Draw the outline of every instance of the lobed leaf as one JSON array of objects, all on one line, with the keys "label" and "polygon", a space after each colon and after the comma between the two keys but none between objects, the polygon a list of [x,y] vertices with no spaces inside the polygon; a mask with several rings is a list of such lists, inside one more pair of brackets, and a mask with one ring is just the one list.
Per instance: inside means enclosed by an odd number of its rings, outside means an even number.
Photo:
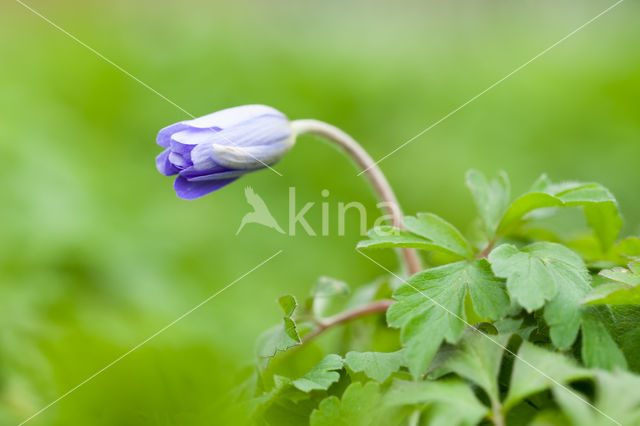
[{"label": "lobed leaf", "polygon": [[398,371],[404,364],[404,355],[402,351],[398,351],[390,353],[372,352],[359,352],[351,351],[345,355],[345,362],[348,367],[355,372],[363,372],[368,377],[382,383],[394,373]]},{"label": "lobed leaf", "polygon": [[293,386],[304,392],[309,392],[313,390],[327,390],[330,385],[338,381],[341,375],[336,370],[342,369],[343,365],[343,360],[339,355],[333,354],[329,354],[324,358],[306,374],[302,377],[292,382]]},{"label": "lobed leaf", "polygon": [[509,301],[502,282],[493,276],[488,262],[484,258],[470,262],[462,261],[430,269],[417,274],[412,277],[394,293],[394,298],[399,301],[393,304],[387,312],[387,321],[391,327],[401,328],[401,340],[406,350],[405,354],[410,371],[416,377],[424,373],[443,340],[453,343],[459,339],[466,325],[466,316],[464,304],[465,298],[469,295],[473,308],[481,317],[495,320],[505,316],[509,308]]},{"label": "lobed leaf", "polygon": [[369,382],[364,385],[358,382],[348,385],[340,400],[335,396],[330,396],[321,401],[317,409],[312,412],[310,419],[311,426],[368,426],[373,424],[376,419],[376,410],[379,404],[380,397],[378,384],[374,382]]}]

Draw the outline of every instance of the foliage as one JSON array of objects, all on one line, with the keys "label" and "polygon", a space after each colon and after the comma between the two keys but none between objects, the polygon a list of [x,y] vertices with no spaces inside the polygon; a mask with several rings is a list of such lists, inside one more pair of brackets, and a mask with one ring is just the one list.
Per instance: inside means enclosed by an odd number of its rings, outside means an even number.
[{"label": "foliage", "polygon": [[[357,291],[351,296],[346,284],[323,277],[301,310],[291,295],[279,300],[285,312],[285,322],[261,337],[259,354],[272,356],[250,380],[263,384],[255,389],[249,416],[258,424],[357,425],[394,424],[469,425],[492,423],[496,425],[542,424],[561,425],[640,424],[640,363],[637,355],[640,339],[635,325],[640,318],[640,252],[635,238],[617,239],[622,224],[615,199],[605,187],[592,183],[551,183],[545,175],[535,182],[530,191],[511,201],[509,180],[504,173],[492,181],[476,170],[467,173],[467,183],[478,209],[477,228],[470,233],[475,239],[466,238],[455,226],[430,212],[404,217],[404,230],[385,226],[372,229],[358,248],[413,248],[423,252],[430,266],[407,279],[388,271],[389,275],[365,287],[367,298]],[[583,211],[590,231],[564,240],[549,232],[540,232],[546,220],[575,207]],[[385,322],[370,308],[390,296]],[[345,313],[326,314],[325,306],[343,306]],[[335,325],[345,325],[319,338],[314,338]],[[597,247],[599,258],[583,247]],[[353,335],[368,336],[365,344]],[[358,320],[346,324],[345,317]],[[541,237],[554,235],[552,241]]]}]

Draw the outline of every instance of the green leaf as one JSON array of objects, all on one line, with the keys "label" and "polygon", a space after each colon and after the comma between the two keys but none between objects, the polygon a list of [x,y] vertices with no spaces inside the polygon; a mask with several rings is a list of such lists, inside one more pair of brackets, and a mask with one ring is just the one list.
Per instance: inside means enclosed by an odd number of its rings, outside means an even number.
[{"label": "green leaf", "polygon": [[284,351],[301,343],[294,320],[291,318],[297,307],[297,302],[294,296],[290,295],[284,295],[279,298],[278,302],[284,313],[283,322],[267,330],[260,335],[256,343],[256,352],[259,358],[264,358],[268,359],[273,357],[279,351]]},{"label": "green leaf", "polygon": [[518,352],[518,357],[515,359],[508,393],[504,403],[505,411],[532,395],[550,388],[557,383],[563,384],[580,379],[592,377],[593,372],[579,367],[566,357],[560,354],[551,352],[525,341],[521,346]]},{"label": "green leaf", "polygon": [[624,354],[629,366],[630,370],[640,374],[640,351],[637,349],[640,348],[640,327],[637,326],[640,324],[640,306],[636,305],[626,305],[624,306],[612,306],[611,309],[614,320],[612,322],[610,326],[612,335]]},{"label": "green leaf", "polygon": [[385,408],[389,408],[405,406],[421,406],[428,403],[431,408],[436,408],[435,418],[429,418],[427,424],[460,425],[475,425],[487,414],[488,410],[477,398],[469,386],[464,382],[458,379],[453,379],[434,381],[408,381],[395,379],[384,397],[383,404]]},{"label": "green leaf", "polygon": [[378,407],[380,397],[378,384],[374,382],[369,382],[364,385],[358,382],[349,385],[342,396],[341,400],[334,396],[330,396],[324,399],[319,405],[317,409],[312,412],[310,419],[311,426],[368,426],[374,423],[376,416],[376,408]]},{"label": "green leaf", "polygon": [[628,269],[624,268],[617,267],[612,269],[600,271],[599,275],[616,282],[621,283],[634,287],[640,285],[640,261],[636,262],[633,262],[628,265]]},{"label": "green leaf", "polygon": [[466,175],[466,183],[472,194],[480,217],[483,223],[486,234],[489,238],[493,236],[497,228],[499,222],[509,204],[510,198],[510,185],[507,175],[502,171],[497,178],[490,181],[480,172],[476,170],[469,170]]},{"label": "green leaf", "polygon": [[386,313],[389,326],[401,328],[401,340],[406,350],[405,354],[411,374],[418,377],[424,373],[443,340],[453,343],[459,339],[465,327],[466,316],[464,306],[465,296],[469,294],[474,309],[481,317],[496,320],[504,316],[509,308],[509,301],[502,282],[494,277],[487,260],[481,259],[470,262],[462,261],[430,269],[417,274],[412,277],[393,294],[398,303],[393,304]]},{"label": "green leaf", "polygon": [[349,286],[343,282],[329,277],[323,276],[318,279],[311,293],[311,297],[307,302],[307,306],[311,305],[310,307],[312,312],[316,318],[323,318],[333,314],[345,304],[346,298],[350,292]]},{"label": "green leaf", "polygon": [[416,217],[409,216],[405,217],[403,223],[407,230],[431,241],[437,245],[451,252],[459,255],[465,258],[473,257],[473,252],[468,242],[460,232],[460,231],[448,222],[436,215],[431,213],[418,213]]},{"label": "green leaf", "polygon": [[[582,347],[582,355],[584,363],[588,366],[609,369],[615,366],[626,368],[623,355],[609,334],[607,330],[594,316],[610,315],[610,311],[600,311],[596,312],[581,304],[591,288],[589,284],[590,276],[583,261],[572,251],[560,245],[548,243],[536,243],[526,248],[527,252],[541,259],[555,284],[558,292],[553,299],[547,303],[544,309],[544,318],[550,328],[550,335],[552,343],[561,350],[566,350],[573,344],[581,327],[583,332]],[[507,289],[511,289],[507,281]]]},{"label": "green leaf", "polygon": [[553,388],[554,397],[565,415],[573,425],[588,426],[594,426],[618,424],[623,425],[635,425],[640,424],[640,381],[640,377],[621,371],[610,373],[599,371],[595,375],[596,389],[596,398],[594,404],[587,403],[588,399],[582,395],[576,395],[575,391],[570,391],[559,386]]},{"label": "green leaf", "polygon": [[395,372],[397,372],[404,363],[404,356],[402,351],[398,351],[390,353],[372,352],[359,352],[351,351],[345,355],[345,362],[348,367],[355,372],[362,372],[370,378],[382,383]]},{"label": "green leaf", "polygon": [[589,226],[593,229],[602,249],[606,252],[617,240],[618,234],[622,227],[622,220],[619,215],[616,201],[610,191],[601,185],[594,183],[566,183],[554,185],[544,176],[533,185],[532,192],[523,195],[514,201],[501,219],[497,229],[498,233],[505,234],[512,230],[526,215],[537,209],[555,207],[567,207],[578,206],[583,207]]},{"label": "green leaf", "polygon": [[[438,252],[453,256],[457,258],[466,258],[467,254],[462,255],[452,250],[461,250],[457,247],[452,247],[441,245],[436,242],[413,233],[407,230],[402,230],[389,226],[381,226],[372,229],[368,233],[369,239],[358,243],[357,248],[371,249],[390,248],[414,248],[422,250]],[[439,233],[445,233],[441,229]],[[443,237],[440,237],[442,242]]]},{"label": "green leaf", "polygon": [[291,317],[293,314],[297,306],[297,301],[293,295],[282,295],[278,300],[279,304],[283,310],[285,317]]},{"label": "green leaf", "polygon": [[324,390],[328,389],[330,385],[338,381],[341,375],[336,370],[342,369],[343,365],[343,361],[341,357],[335,354],[329,354],[307,373],[303,377],[293,381],[293,386],[304,392],[309,392],[313,390]]},{"label": "green leaf", "polygon": [[601,285],[595,288],[583,299],[582,303],[585,305],[600,305],[604,304],[609,305],[640,305],[640,286],[632,287],[623,284],[615,283],[610,283]]},{"label": "green leaf", "polygon": [[516,199],[506,211],[499,224],[497,231],[498,233],[505,234],[512,230],[515,225],[527,214],[537,209],[541,208],[558,207],[563,205],[563,202],[554,196],[546,193],[538,192],[531,192],[523,195]]},{"label": "green leaf", "polygon": [[606,324],[613,321],[611,311],[607,308],[600,309],[594,307],[584,309],[582,313],[582,357],[585,364],[589,367],[595,367],[608,370],[613,370],[617,368],[627,369],[627,364],[626,359],[623,353],[609,333]]},{"label": "green leaf", "polygon": [[441,368],[451,371],[483,388],[492,401],[499,403],[500,397],[497,381],[504,349],[509,339],[510,335],[490,335],[484,334],[478,330],[468,330],[458,346],[448,355]]},{"label": "green leaf", "polygon": [[489,261],[495,274],[500,277],[507,279],[507,289],[510,297],[530,312],[538,309],[555,296],[558,287],[561,283],[554,270],[559,269],[566,270],[564,275],[575,273],[580,280],[587,273],[586,268],[580,259],[570,250],[562,245],[551,243],[535,243],[521,250],[512,245],[504,244],[494,249],[489,256]]}]

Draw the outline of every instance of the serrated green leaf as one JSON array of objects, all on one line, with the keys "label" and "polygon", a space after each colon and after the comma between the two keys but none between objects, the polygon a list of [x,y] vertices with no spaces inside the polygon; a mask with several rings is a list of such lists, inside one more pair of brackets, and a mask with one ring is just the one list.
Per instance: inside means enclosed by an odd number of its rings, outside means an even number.
[{"label": "serrated green leaf", "polygon": [[386,313],[389,326],[401,328],[401,340],[406,350],[405,354],[410,371],[416,377],[424,373],[443,340],[454,342],[458,340],[465,327],[466,316],[464,306],[465,295],[469,294],[475,310],[481,317],[496,320],[504,316],[509,308],[509,301],[502,282],[494,277],[487,261],[482,259],[470,262],[462,261],[430,269],[417,274],[412,277],[393,294],[398,303],[393,304]]},{"label": "serrated green leaf", "polygon": [[596,398],[594,404],[588,403],[588,398],[583,395],[577,395],[575,391],[571,391],[557,385],[553,389],[554,397],[571,424],[577,426],[601,426],[617,424],[622,425],[635,425],[640,424],[640,393],[636,390],[640,389],[640,377],[621,371],[610,373],[599,371],[595,375],[596,389]]},{"label": "serrated green leaf", "polygon": [[466,175],[466,183],[471,192],[479,214],[484,226],[485,231],[489,237],[493,236],[500,220],[509,205],[510,193],[510,185],[507,175],[502,171],[497,178],[490,181],[480,172],[476,170],[469,170]]},{"label": "serrated green leaf", "polygon": [[343,360],[339,355],[333,354],[329,354],[324,358],[306,374],[302,377],[293,381],[293,386],[304,392],[309,392],[313,390],[324,390],[328,389],[330,385],[338,381],[341,375],[336,370],[342,369],[343,365]]},{"label": "serrated green leaf", "polygon": [[400,351],[390,353],[372,352],[359,352],[351,351],[345,355],[345,362],[348,367],[355,372],[362,372],[369,377],[379,382],[383,382],[404,365],[404,353]]},{"label": "serrated green leaf", "polygon": [[558,383],[563,384],[580,379],[591,378],[593,374],[590,370],[579,367],[568,358],[560,354],[551,352],[525,341],[521,346],[518,352],[518,357],[515,359],[508,393],[503,404],[505,411],[534,394],[550,388]]},{"label": "serrated green leaf", "polygon": [[408,216],[404,218],[403,223],[406,229],[411,232],[427,239],[451,252],[466,258],[473,257],[473,252],[468,242],[460,232],[460,231],[451,224],[433,213],[418,213],[416,217]]},{"label": "serrated green leaf", "polygon": [[[433,381],[409,381],[396,379],[384,397],[383,404],[385,408],[389,408],[401,406],[420,406],[427,404],[437,409],[436,418],[430,418],[428,424],[438,424],[475,425],[487,414],[488,410],[477,398],[469,386],[463,381],[456,379]],[[447,416],[444,420],[441,416]]]},{"label": "serrated green leaf", "polygon": [[[570,250],[562,245],[551,243],[535,243],[521,250],[512,245],[504,244],[494,249],[489,256],[489,261],[495,274],[500,277],[507,279],[507,289],[510,297],[530,312],[538,309],[544,305],[546,301],[551,300],[556,294],[559,283],[554,272],[554,268],[566,268],[580,276],[586,273],[586,269],[580,260],[575,260],[576,255]],[[568,258],[570,262],[565,262]]]},{"label": "serrated green leaf", "polygon": [[486,335],[479,331],[468,330],[456,348],[449,355],[443,363],[441,368],[452,371],[464,378],[473,382],[485,390],[490,399],[495,403],[499,403],[500,397],[497,381],[504,349],[509,339],[510,335]]},{"label": "serrated green leaf", "polygon": [[282,295],[278,300],[279,304],[283,310],[285,317],[291,317],[293,314],[297,306],[297,301],[293,295]]},{"label": "serrated green leaf", "polygon": [[263,332],[258,338],[256,344],[256,352],[259,358],[268,359],[273,357],[279,351],[285,351],[291,347],[299,345],[301,342],[297,329],[295,321],[291,317],[294,313],[298,303],[293,295],[283,295],[277,300],[284,313],[283,322]]},{"label": "serrated green leaf", "polygon": [[334,396],[327,397],[320,403],[317,409],[312,412],[310,419],[311,426],[368,426],[373,424],[376,417],[376,409],[378,406],[380,397],[378,384],[374,382],[369,382],[364,385],[358,382],[349,385],[342,396],[341,400]]}]

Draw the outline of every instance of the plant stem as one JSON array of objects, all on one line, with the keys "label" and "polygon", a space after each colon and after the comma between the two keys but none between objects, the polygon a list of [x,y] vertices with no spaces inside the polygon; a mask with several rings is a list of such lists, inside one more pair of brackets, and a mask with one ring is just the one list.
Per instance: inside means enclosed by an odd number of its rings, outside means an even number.
[{"label": "plant stem", "polygon": [[502,413],[502,407],[499,401],[494,400],[493,402],[492,400],[492,405],[491,420],[494,425],[495,426],[505,426],[505,420]]},{"label": "plant stem", "polygon": [[307,334],[303,339],[302,344],[306,343],[325,331],[333,327],[365,315],[384,312],[395,302],[392,300],[384,299],[382,300],[378,300],[363,306],[342,312],[326,319],[318,323],[318,327]]},{"label": "plant stem", "polygon": [[[402,219],[403,215],[398,202],[392,189],[384,175],[370,155],[348,134],[336,127],[321,121],[310,119],[294,120],[291,124],[295,134],[312,133],[323,137],[335,143],[352,158],[353,158],[366,175],[384,205],[387,212],[392,219],[392,226],[402,229]],[[411,276],[422,269],[420,260],[415,249],[403,248],[401,251],[407,270]]]}]

